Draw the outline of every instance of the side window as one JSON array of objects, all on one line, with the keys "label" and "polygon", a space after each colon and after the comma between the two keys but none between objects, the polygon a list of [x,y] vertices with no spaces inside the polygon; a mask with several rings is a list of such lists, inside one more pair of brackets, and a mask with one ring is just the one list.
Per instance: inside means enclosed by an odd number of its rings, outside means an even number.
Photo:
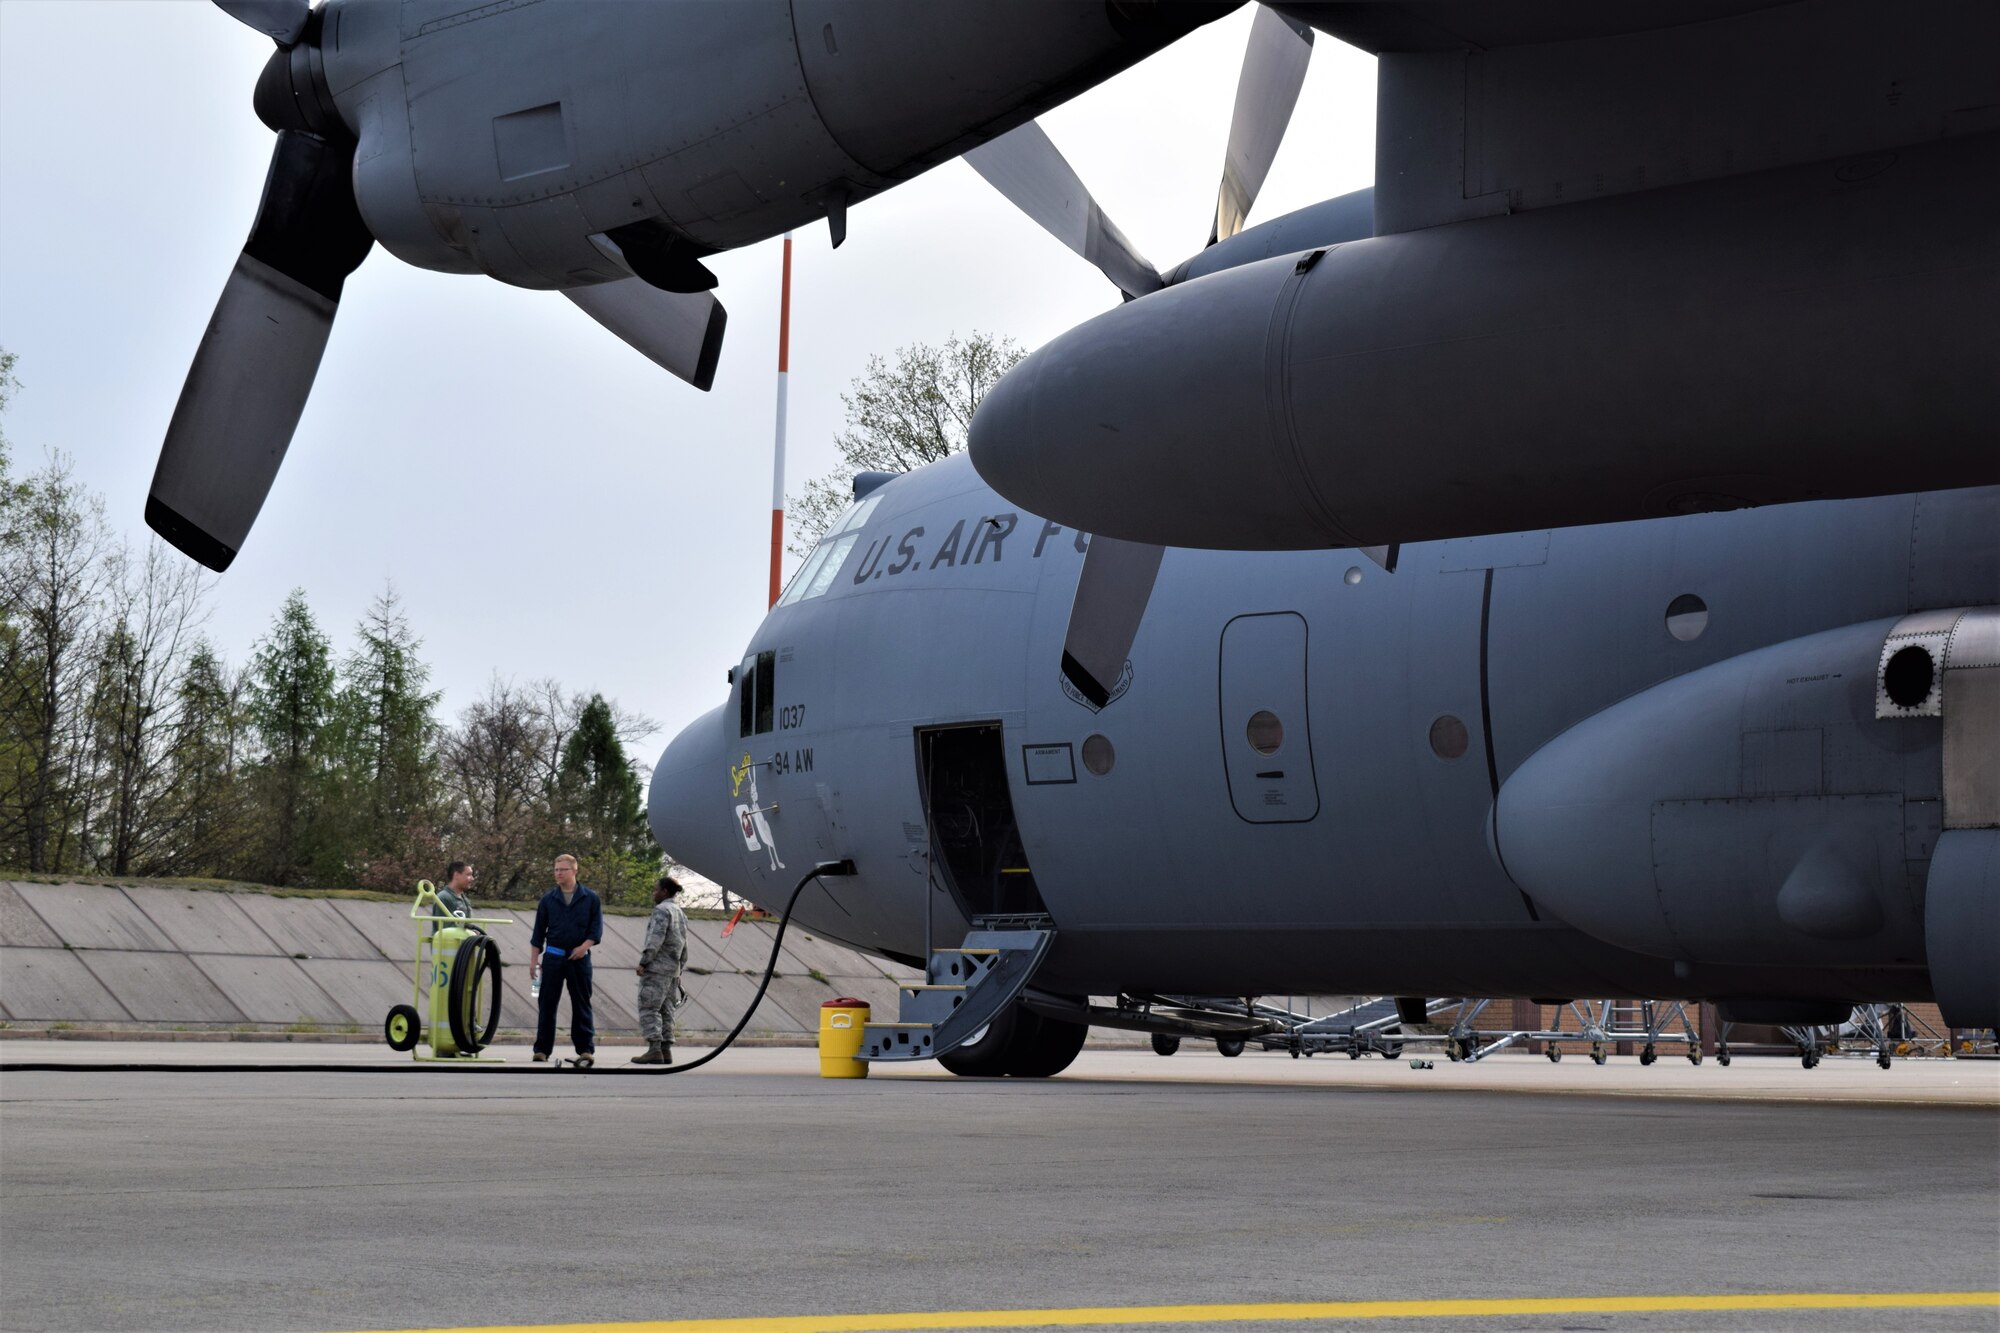
[{"label": "side window", "polygon": [[775,653],[770,651],[757,653],[755,677],[755,731],[760,734],[771,731],[774,726],[774,699]]},{"label": "side window", "polygon": [[737,670],[739,738],[772,731],[774,724],[775,670],[775,652],[764,651],[747,658]]}]

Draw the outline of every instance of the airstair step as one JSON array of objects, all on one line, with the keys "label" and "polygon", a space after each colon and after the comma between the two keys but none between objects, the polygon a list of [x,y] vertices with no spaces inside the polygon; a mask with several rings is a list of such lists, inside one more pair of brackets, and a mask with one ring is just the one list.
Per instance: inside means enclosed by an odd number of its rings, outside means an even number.
[{"label": "airstair step", "polygon": [[[1017,999],[1047,951],[1054,934],[1052,927],[1014,928],[975,928],[960,946],[933,950],[924,983],[899,984],[899,1023],[868,1023],[859,1058],[874,1061],[899,1061],[929,1058],[951,1051],[981,1030]],[[963,979],[959,981],[932,981],[940,975]]]}]

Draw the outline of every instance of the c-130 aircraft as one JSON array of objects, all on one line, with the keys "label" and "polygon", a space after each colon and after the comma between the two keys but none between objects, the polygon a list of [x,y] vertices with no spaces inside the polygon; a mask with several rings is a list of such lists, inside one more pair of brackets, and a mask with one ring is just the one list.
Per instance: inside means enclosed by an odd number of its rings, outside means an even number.
[{"label": "c-130 aircraft", "polygon": [[1350,993],[1553,998],[1612,995],[1715,1000],[1736,1021],[1831,1023],[1858,1001],[1938,999],[1959,1027],[1994,1022],[1992,826],[2000,821],[1996,717],[1977,706],[2000,673],[2000,488],[1972,489],[1487,536],[1406,546],[1392,575],[1357,552],[1168,552],[1116,697],[1099,711],[1054,668],[1089,537],[1011,507],[958,456],[867,490],[807,560],[734,669],[729,701],[685,727],[657,762],[648,802],[654,835],[676,858],[753,901],[776,906],[811,865],[851,858],[856,874],[806,889],[794,916],[815,931],[915,966],[930,956],[930,990],[904,994],[911,1027],[871,1026],[878,1054],[939,1054],[956,1073],[1050,1075],[1073,1059],[1091,1021],[1174,1034],[1205,1031],[1177,1015],[1092,1012],[1085,997]]},{"label": "c-130 aircraft", "polygon": [[[1167,1034],[1209,1031],[1189,997],[1316,993],[1709,999],[1738,1022],[1837,1023],[1855,1001],[1936,999],[1955,1027],[2000,1024],[2000,496],[1990,300],[1996,281],[1995,65],[1966,59],[1995,21],[1976,7],[1726,4],[1593,9],[1444,3],[1281,7],[1384,56],[1377,160],[1395,179],[1233,236],[1267,158],[1209,249],[1163,278],[1137,257],[1071,176],[1067,196],[1019,178],[1054,151],[1027,126],[970,158],[1000,188],[1108,273],[1129,303],[1041,350],[996,389],[974,424],[972,462],[957,458],[892,482],[870,477],[731,671],[731,701],[688,727],[662,755],[649,800],[655,835],[679,859],[760,903],[780,902],[803,865],[852,863],[801,898],[799,918],[821,933],[927,968],[863,1046],[869,1059],[939,1058],[957,1073],[1044,1076],[1067,1067],[1093,1021]],[[1727,124],[1647,105],[1675,68],[1711,78],[1734,54],[1774,80],[1767,97],[1729,96]],[[1543,180],[1564,154],[1602,157],[1596,179]],[[1441,161],[1414,153],[1471,124],[1485,137]],[[1782,76],[1758,61],[1791,43],[1816,59]]]}]

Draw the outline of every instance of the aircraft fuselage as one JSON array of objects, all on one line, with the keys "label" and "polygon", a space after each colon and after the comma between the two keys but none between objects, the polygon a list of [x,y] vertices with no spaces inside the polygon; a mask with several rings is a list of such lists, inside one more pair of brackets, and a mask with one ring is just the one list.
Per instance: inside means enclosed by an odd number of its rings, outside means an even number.
[{"label": "aircraft fuselage", "polygon": [[[797,916],[816,932],[909,960],[962,934],[974,912],[1046,910],[1058,933],[1036,985],[1062,993],[1585,995],[1907,1000],[1929,996],[1922,905],[1942,786],[1937,717],[1876,718],[1876,661],[1886,634],[1911,611],[2000,603],[2000,492],[1991,488],[1790,506],[1407,545],[1392,575],[1355,552],[1168,552],[1125,678],[1101,712],[1068,693],[1057,666],[1086,536],[1021,512],[990,491],[961,456],[883,485],[852,532],[832,536],[750,643],[729,703],[689,725],[662,757],[651,786],[652,827],[673,856],[755,902],[777,907],[815,862],[851,856],[859,873],[805,892]],[[1511,777],[1565,731],[1638,700],[1664,684],[1681,690],[1622,759],[1656,854],[1599,849],[1583,887],[1565,881],[1561,847],[1500,795]],[[1799,910],[1776,899],[1821,832],[1866,868]],[[1676,894],[1723,895],[1743,923],[1704,926]],[[1672,743],[1710,748],[1655,772]],[[1517,828],[1533,875],[1508,861]],[[1720,729],[1694,717],[1722,699]],[[1744,685],[1778,671],[1777,695]]]}]

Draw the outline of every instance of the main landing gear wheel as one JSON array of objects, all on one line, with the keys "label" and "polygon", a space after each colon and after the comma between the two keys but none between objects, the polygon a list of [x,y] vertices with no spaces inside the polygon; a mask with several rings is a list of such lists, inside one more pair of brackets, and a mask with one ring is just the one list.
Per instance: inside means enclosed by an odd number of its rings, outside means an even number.
[{"label": "main landing gear wheel", "polygon": [[1155,1054],[1164,1057],[1169,1057],[1177,1053],[1181,1044],[1181,1037],[1162,1033],[1153,1033],[1151,1037],[1151,1047]]},{"label": "main landing gear wheel", "polygon": [[1006,1008],[973,1039],[938,1057],[941,1065],[954,1074],[969,1077],[995,1077],[1046,1078],[1062,1072],[1072,1063],[1088,1036],[1088,1026],[1047,1018],[1017,1003]]},{"label": "main landing gear wheel", "polygon": [[1232,1058],[1240,1056],[1245,1048],[1245,1042],[1243,1038],[1220,1037],[1215,1040],[1217,1049],[1223,1057]]},{"label": "main landing gear wheel", "polygon": [[419,1040],[421,1027],[419,1014],[413,1006],[406,1004],[398,1004],[389,1011],[385,1020],[384,1033],[387,1043],[394,1051],[405,1052],[413,1049]]}]

